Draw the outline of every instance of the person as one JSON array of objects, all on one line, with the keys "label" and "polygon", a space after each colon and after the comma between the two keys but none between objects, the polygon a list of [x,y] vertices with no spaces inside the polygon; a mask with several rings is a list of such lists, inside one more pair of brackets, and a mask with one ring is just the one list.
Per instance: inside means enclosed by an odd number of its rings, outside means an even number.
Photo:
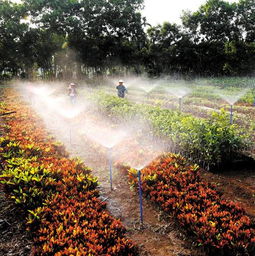
[{"label": "person", "polygon": [[125,97],[125,93],[127,93],[127,89],[126,88],[123,84],[124,84],[124,81],[123,80],[119,80],[119,84],[120,85],[116,86],[116,88],[118,92],[118,97],[123,98]]},{"label": "person", "polygon": [[74,83],[70,83],[68,89],[68,95],[70,98],[72,104],[75,104],[77,95],[76,86]]}]

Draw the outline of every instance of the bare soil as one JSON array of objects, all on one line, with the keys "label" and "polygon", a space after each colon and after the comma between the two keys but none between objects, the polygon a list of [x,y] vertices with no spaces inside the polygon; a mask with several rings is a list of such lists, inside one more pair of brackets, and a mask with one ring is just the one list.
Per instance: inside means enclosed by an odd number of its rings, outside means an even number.
[{"label": "bare soil", "polygon": [[255,221],[255,166],[248,169],[244,168],[240,168],[236,170],[227,171],[220,173],[212,173],[207,171],[203,171],[202,174],[203,178],[209,182],[213,183],[216,187],[218,191],[222,192],[224,198],[230,200],[237,202],[245,209],[248,215]]},{"label": "bare soil", "polygon": [[26,256],[30,255],[32,244],[31,238],[25,230],[23,223],[22,214],[20,214],[12,203],[7,199],[2,191],[2,189],[0,186],[0,256]]}]

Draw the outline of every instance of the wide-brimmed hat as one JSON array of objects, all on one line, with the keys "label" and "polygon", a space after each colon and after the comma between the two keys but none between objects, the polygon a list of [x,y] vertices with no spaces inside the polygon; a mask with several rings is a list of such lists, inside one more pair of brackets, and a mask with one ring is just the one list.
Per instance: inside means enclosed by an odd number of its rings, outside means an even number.
[{"label": "wide-brimmed hat", "polygon": [[119,80],[119,83],[124,83],[124,81],[123,80]]}]

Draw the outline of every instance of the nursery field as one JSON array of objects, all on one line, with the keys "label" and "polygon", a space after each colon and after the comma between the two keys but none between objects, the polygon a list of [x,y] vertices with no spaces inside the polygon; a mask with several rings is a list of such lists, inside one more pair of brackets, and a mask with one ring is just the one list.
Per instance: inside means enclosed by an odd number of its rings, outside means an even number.
[{"label": "nursery field", "polygon": [[[126,97],[127,99],[136,103],[141,103],[173,109],[180,110],[180,98],[181,100],[181,111],[191,113],[200,117],[208,117],[211,111],[218,111],[222,108],[229,112],[232,104],[233,106],[234,118],[236,123],[243,123],[250,120],[250,124],[253,124],[254,118],[254,113],[255,83],[255,79],[223,79],[199,80],[191,82],[177,81],[168,82],[159,80],[153,83],[145,80],[140,80],[136,81],[131,80],[127,80],[128,93]],[[111,93],[115,94],[114,88],[111,88]],[[109,88],[104,89],[109,92]]]},{"label": "nursery field", "polygon": [[171,1],[160,2],[144,0],[0,0],[0,256],[255,256],[255,42],[255,0],[201,0],[189,6],[187,1],[179,1],[173,6]]},{"label": "nursery field", "polygon": [[[126,111],[131,113],[133,111],[129,103],[130,102],[140,105],[142,104],[152,106],[151,111],[157,112],[156,109],[169,109],[169,116],[176,111],[181,112],[185,119],[179,120],[183,128],[178,128],[175,132],[175,127],[169,129],[169,123],[164,120],[166,125],[163,124],[163,120],[159,118],[152,118],[155,125],[159,129],[161,134],[172,134],[177,131],[179,137],[183,130],[190,134],[190,139],[182,138],[187,140],[184,147],[190,148],[189,144],[193,144],[193,151],[199,147],[202,152],[208,138],[198,138],[190,133],[197,134],[197,130],[190,127],[186,127],[186,118],[196,117],[207,120],[210,120],[213,113],[224,113],[226,122],[225,125],[229,126],[231,116],[230,115],[231,104],[233,104],[233,123],[237,130],[242,134],[246,134],[249,147],[244,150],[246,152],[241,156],[236,156],[231,162],[227,162],[223,165],[219,167],[216,173],[209,172],[205,170],[202,174],[205,179],[214,183],[218,189],[230,198],[234,198],[241,203],[245,205],[250,214],[254,216],[254,197],[255,193],[254,178],[255,162],[254,164],[255,152],[255,108],[253,104],[255,98],[254,79],[249,79],[244,81],[240,79],[230,80],[216,80],[212,79],[211,81],[199,81],[195,84],[182,83],[170,84],[166,91],[162,86],[156,86],[147,87],[147,92],[139,87],[139,81],[133,88],[131,80],[131,86],[126,97],[127,101],[124,106],[119,108],[122,113]],[[211,142],[215,150],[217,138],[212,133]],[[205,156],[206,152],[199,156],[196,162],[197,163]],[[200,145],[194,146],[201,139],[206,140]],[[112,105],[110,96],[106,96],[108,99],[108,105]],[[170,147],[170,152],[176,151],[176,147]],[[102,100],[102,104],[107,105],[107,100]],[[183,98],[180,105],[180,97]],[[118,112],[116,108],[112,111]],[[228,135],[222,133],[223,137]],[[215,158],[218,156],[213,153]],[[180,152],[178,148],[177,152]]]},{"label": "nursery field", "polygon": [[[100,88],[86,88],[80,84],[78,100],[73,106],[64,94],[63,85],[41,84],[20,84],[13,87],[1,88],[1,101],[0,105],[1,121],[0,157],[1,161],[0,182],[0,204],[4,206],[0,213],[0,253],[4,255],[11,251],[12,255],[167,255],[185,256],[229,255],[255,255],[255,249],[255,166],[254,162],[255,128],[255,108],[252,101],[254,90],[250,87],[244,91],[237,86],[226,89],[216,85],[196,85],[192,85],[192,90],[186,85],[169,85],[172,91],[184,94],[179,97],[168,94],[161,88],[145,85],[148,92],[142,94],[142,89],[129,87],[126,99],[121,99],[113,96],[114,90],[108,87]],[[217,90],[224,90],[227,101],[216,95]],[[233,124],[230,124],[229,105],[233,105]],[[141,183],[139,186],[138,171],[141,171]],[[138,191],[142,191],[143,199],[139,196]],[[207,95],[210,89],[214,94]]]},{"label": "nursery field", "polygon": [[[145,104],[167,109],[179,111],[190,114],[193,116],[208,119],[213,112],[219,112],[222,110],[229,114],[229,122],[231,118],[232,122],[242,129],[248,130],[253,145],[250,149],[250,153],[254,156],[255,152],[254,142],[255,138],[255,81],[253,78],[227,78],[223,79],[206,79],[208,80],[199,79],[191,82],[183,81],[173,81],[169,82],[162,80],[151,82],[141,79],[127,80],[128,93],[126,96],[127,100],[139,104]],[[112,94],[116,94],[114,88],[107,88],[99,90],[100,91]],[[231,116],[231,107],[232,109],[232,117]]]}]

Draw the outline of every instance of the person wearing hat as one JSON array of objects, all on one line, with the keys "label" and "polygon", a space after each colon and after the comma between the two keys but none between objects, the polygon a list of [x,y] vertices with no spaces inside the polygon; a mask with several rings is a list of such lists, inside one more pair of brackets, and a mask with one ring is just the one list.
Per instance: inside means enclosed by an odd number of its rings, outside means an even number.
[{"label": "person wearing hat", "polygon": [[123,80],[119,80],[119,84],[120,85],[116,86],[116,88],[118,92],[118,97],[123,98],[125,97],[125,94],[127,91],[126,87],[122,84],[124,84],[124,81]]},{"label": "person wearing hat", "polygon": [[74,83],[70,83],[68,89],[68,95],[70,98],[72,104],[75,104],[77,95],[76,86]]}]

